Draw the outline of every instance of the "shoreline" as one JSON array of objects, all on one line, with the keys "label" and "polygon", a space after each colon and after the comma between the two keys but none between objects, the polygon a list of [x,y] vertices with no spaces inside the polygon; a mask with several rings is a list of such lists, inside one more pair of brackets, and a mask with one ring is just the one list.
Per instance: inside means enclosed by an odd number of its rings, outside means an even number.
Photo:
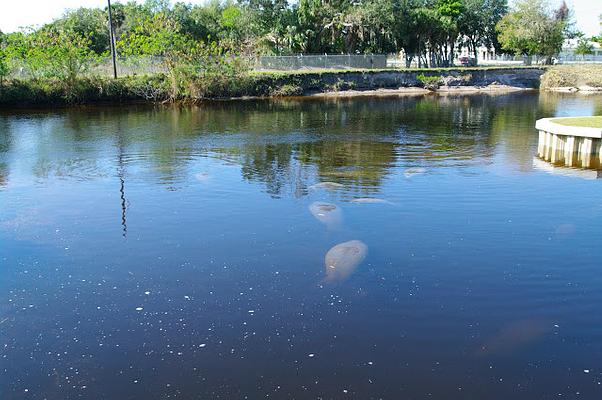
[{"label": "shoreline", "polygon": [[[197,104],[214,101],[295,98],[327,98],[331,99],[356,97],[417,96],[431,95],[446,96],[479,94],[498,95],[538,90],[552,92],[591,94],[602,93],[602,86],[594,79],[580,86],[576,85],[576,80],[550,80],[548,74],[551,70],[540,67],[477,68],[427,69],[353,70],[270,72],[254,72],[231,77],[217,82],[199,80],[190,82],[189,86],[195,89],[189,92],[173,92],[169,75],[162,74],[137,76],[128,76],[115,79],[104,77],[82,77],[69,84],[56,80],[16,80],[6,81],[0,87],[0,110],[69,107],[87,105],[162,104]],[[433,80],[437,83],[431,89],[425,89],[425,83]],[[597,73],[597,68],[592,68],[590,72]]]},{"label": "shoreline", "polygon": [[[319,97],[381,96],[386,95],[414,95],[431,93],[450,94],[489,92],[506,92],[538,88],[545,68],[521,67],[499,68],[476,68],[422,69],[352,70],[271,72],[251,72],[235,76],[192,79],[174,90],[173,78],[165,74],[123,77],[116,79],[104,77],[82,77],[72,82],[47,79],[6,81],[0,88],[0,108],[14,108],[48,106],[65,106],[107,103],[120,104],[138,101],[149,103],[194,103],[215,100],[248,98]],[[435,92],[424,89],[427,82],[437,88]]]},{"label": "shoreline", "polygon": [[602,93],[602,87],[584,86],[569,86],[565,87],[553,87],[542,89],[550,92],[563,93],[578,93],[587,94]]},{"label": "shoreline", "polygon": [[430,90],[419,87],[403,87],[395,89],[381,89],[351,90],[324,92],[305,95],[308,97],[327,98],[349,97],[394,96],[419,96],[433,94],[433,95],[476,94],[482,93],[491,94],[501,94],[531,91],[536,91],[540,89],[503,85],[490,85],[486,86],[442,86],[435,90]]}]

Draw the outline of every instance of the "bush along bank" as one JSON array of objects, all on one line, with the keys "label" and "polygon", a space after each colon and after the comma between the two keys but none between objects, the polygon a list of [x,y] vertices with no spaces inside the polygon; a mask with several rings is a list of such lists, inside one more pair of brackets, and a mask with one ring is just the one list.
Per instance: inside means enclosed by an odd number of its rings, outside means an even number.
[{"label": "bush along bank", "polygon": [[208,99],[219,99],[249,97],[273,97],[298,96],[329,92],[336,92],[352,90],[361,91],[381,89],[422,88],[433,90],[458,87],[482,87],[501,85],[519,88],[534,89],[539,87],[540,79],[545,70],[541,68],[458,68],[454,69],[390,70],[311,71],[299,72],[253,72],[236,75],[219,75],[199,77],[187,76],[183,79],[176,79],[171,75],[132,76],[115,79],[96,77],[84,77],[70,81],[46,79],[16,80],[4,81],[0,87],[0,107],[60,106],[79,104],[139,102],[193,102]]},{"label": "bush along bank", "polygon": [[585,92],[602,92],[602,65],[588,64],[582,64],[580,65],[561,65],[550,67],[542,77],[541,86],[542,89],[553,91],[563,91],[574,92],[578,91]]}]

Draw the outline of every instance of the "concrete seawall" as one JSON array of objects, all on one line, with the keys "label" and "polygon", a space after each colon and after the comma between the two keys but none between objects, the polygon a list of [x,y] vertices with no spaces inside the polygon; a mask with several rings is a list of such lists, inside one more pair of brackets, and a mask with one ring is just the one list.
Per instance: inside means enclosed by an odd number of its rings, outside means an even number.
[{"label": "concrete seawall", "polygon": [[602,129],[585,127],[569,126],[558,124],[553,122],[553,118],[546,118],[536,121],[536,128],[539,132],[538,151],[538,157],[553,164],[571,167],[592,168],[596,168],[600,166],[600,156],[602,152]]}]

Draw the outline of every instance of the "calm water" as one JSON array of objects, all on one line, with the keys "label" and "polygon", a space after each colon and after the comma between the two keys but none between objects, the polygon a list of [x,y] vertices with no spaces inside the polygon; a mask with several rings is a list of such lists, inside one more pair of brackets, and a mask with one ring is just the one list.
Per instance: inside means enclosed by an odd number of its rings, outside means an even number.
[{"label": "calm water", "polygon": [[[602,398],[602,182],[593,170],[574,177],[537,162],[535,120],[544,116],[602,114],[602,96],[559,96],[532,94],[494,96],[375,98],[328,100],[227,102],[195,108],[118,107],[0,114],[0,399],[240,399],[245,398],[402,399],[499,399]],[[348,252],[335,269],[325,265],[325,255],[334,245],[353,240],[363,242],[368,254]]]}]

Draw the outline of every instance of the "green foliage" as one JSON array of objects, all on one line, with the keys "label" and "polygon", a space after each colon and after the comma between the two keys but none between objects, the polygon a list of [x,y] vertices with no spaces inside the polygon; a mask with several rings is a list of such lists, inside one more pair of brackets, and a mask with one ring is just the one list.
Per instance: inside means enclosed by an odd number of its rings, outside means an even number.
[{"label": "green foliage", "polygon": [[395,52],[396,48],[394,33],[393,28],[395,21],[393,6],[393,2],[389,0],[374,0],[361,5],[354,4],[348,13],[343,17],[343,24],[346,33],[344,38],[345,46],[346,53],[384,53]]},{"label": "green foliage", "polygon": [[[170,97],[175,100],[181,98],[203,98],[210,94],[222,92],[225,86],[229,84],[234,77],[239,77],[249,69],[240,57],[235,56],[215,42],[207,43],[195,40],[191,35],[182,33],[179,25],[165,14],[159,13],[142,21],[127,35],[123,35],[116,44],[121,54],[131,56],[161,56],[171,83]],[[236,11],[229,10],[227,14],[233,19],[237,15]]]},{"label": "green foliage", "polygon": [[574,51],[575,55],[580,55],[584,57],[586,55],[591,54],[594,52],[593,37],[591,40],[587,38],[581,33],[580,33],[578,34],[577,35],[578,39],[577,46]]},{"label": "green foliage", "polygon": [[499,50],[500,46],[497,39],[496,25],[507,12],[507,0],[464,0],[464,11],[459,17],[459,28],[465,38],[465,44],[473,53],[476,60],[478,55],[477,48],[482,45]]},{"label": "green foliage", "polygon": [[563,44],[568,23],[566,19],[569,13],[552,12],[545,0],[521,0],[515,4],[515,8],[501,19],[497,26],[500,42],[503,48],[518,55],[542,55],[549,59],[560,51]]},{"label": "green foliage", "polygon": [[[240,78],[249,70],[247,60],[262,54],[323,53],[349,54],[360,53],[404,53],[408,67],[417,59],[419,67],[451,67],[456,54],[456,45],[466,46],[476,54],[477,46],[484,45],[504,49],[518,54],[551,56],[556,54],[564,38],[570,34],[570,12],[565,4],[556,10],[550,10],[544,0],[519,0],[512,12],[507,14],[507,0],[287,0],[209,0],[200,6],[165,0],[147,0],[143,3],[132,1],[113,4],[113,29],[116,35],[117,55],[121,57],[155,57],[161,59],[171,85],[172,98],[176,98],[194,93],[194,97],[220,91],[224,85],[231,84],[234,76]],[[70,82],[87,73],[99,57],[107,57],[110,49],[107,9],[81,8],[67,12],[57,20],[38,29],[31,29],[7,35],[1,65],[24,77],[61,79]]]},{"label": "green foliage", "polygon": [[442,79],[440,76],[427,75],[423,74],[420,74],[416,76],[417,80],[421,82],[423,86],[423,87],[429,90],[434,90],[438,89],[441,83]]},{"label": "green foliage", "polygon": [[8,56],[4,46],[4,35],[0,30],[0,86],[4,85],[4,81],[10,72]]},{"label": "green foliage", "polygon": [[0,51],[0,86],[2,86],[3,85],[6,78],[9,74],[10,70],[6,56],[5,57],[4,52],[1,48]]},{"label": "green foliage", "polygon": [[285,84],[273,89],[270,94],[274,97],[282,97],[299,96],[303,94],[303,89],[301,86],[294,84]]},{"label": "green foliage", "polygon": [[[75,82],[68,84],[64,81],[52,79],[8,79],[0,90],[0,107],[56,106],[74,104],[104,102],[116,103],[134,101],[166,102],[173,101],[172,78],[165,73],[148,76],[132,76],[115,79],[104,77],[78,77]],[[309,93],[355,89],[359,90],[375,88],[374,80],[368,77],[385,72],[388,76],[392,70],[336,71],[321,71],[250,73],[208,74],[197,77],[188,76],[182,81],[178,101],[193,102],[211,98],[226,98],[246,96],[295,96]],[[445,81],[448,86],[451,79],[461,86],[479,80],[479,75],[495,76],[497,70],[507,75],[507,68],[490,68],[470,69],[472,76],[461,68],[447,69],[446,68],[398,71],[407,79],[408,85],[416,85],[412,80],[413,75],[420,75],[424,86],[434,90]],[[593,85],[600,81],[602,67],[596,68],[590,65],[576,72],[574,76],[587,76],[587,70],[596,77],[586,81]],[[392,80],[388,85],[380,84],[384,87],[398,88],[399,84]],[[522,68],[526,70],[541,70],[541,68]],[[230,61],[231,68],[236,68]]]},{"label": "green foliage", "polygon": [[169,56],[173,53],[182,51],[196,44],[186,35],[179,33],[179,28],[178,23],[168,18],[165,14],[156,14],[139,20],[137,25],[129,32],[121,36],[115,44],[120,55],[127,56],[138,56],[142,55],[165,56]]},{"label": "green foliage", "polygon": [[241,19],[242,12],[240,8],[232,5],[225,8],[224,9],[221,14],[221,25],[225,28],[232,29],[237,27],[241,23],[240,19]]},{"label": "green foliage", "polygon": [[24,66],[31,77],[36,78],[50,78],[63,80],[69,83],[74,82],[77,77],[86,72],[89,68],[98,58],[94,52],[90,50],[91,40],[73,31],[63,30],[50,26],[37,31],[7,35],[6,40],[5,54],[12,62]]},{"label": "green foliage", "polygon": [[108,54],[110,47],[110,40],[108,26],[108,15],[104,10],[93,8],[81,8],[68,11],[61,18],[49,25],[58,30],[73,32],[81,37],[85,37],[89,39],[89,49],[93,52],[99,55],[104,54]]}]

